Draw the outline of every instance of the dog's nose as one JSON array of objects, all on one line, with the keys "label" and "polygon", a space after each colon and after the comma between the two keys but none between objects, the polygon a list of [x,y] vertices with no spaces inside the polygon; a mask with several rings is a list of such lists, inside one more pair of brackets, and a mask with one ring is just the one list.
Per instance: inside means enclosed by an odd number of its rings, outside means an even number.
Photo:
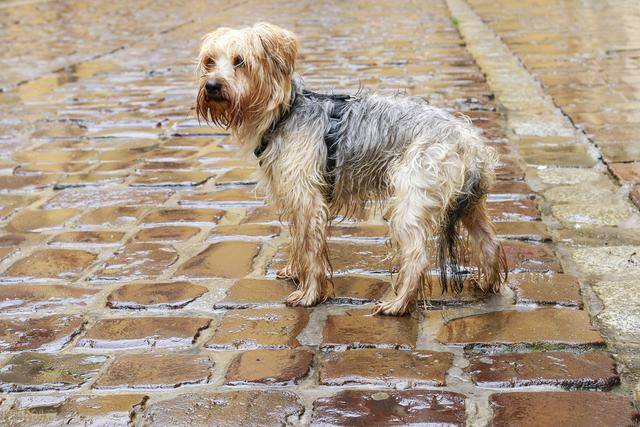
[{"label": "dog's nose", "polygon": [[206,84],[205,85],[205,89],[208,95],[212,97],[218,96],[220,93],[222,85],[217,81],[215,80],[208,80]]}]

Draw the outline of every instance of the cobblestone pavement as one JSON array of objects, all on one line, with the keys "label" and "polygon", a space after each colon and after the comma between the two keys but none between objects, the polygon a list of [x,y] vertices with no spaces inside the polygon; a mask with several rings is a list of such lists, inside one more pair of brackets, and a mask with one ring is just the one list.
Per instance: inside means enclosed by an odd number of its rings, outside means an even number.
[{"label": "cobblestone pavement", "polygon": [[[567,119],[503,42],[463,0],[396,2],[280,1],[196,2],[191,6],[133,0],[119,5],[125,12],[113,14],[91,3],[21,2],[2,3],[1,27],[13,29],[3,37],[21,42],[0,58],[12,72],[2,77],[7,92],[0,94],[0,208],[3,229],[0,239],[0,416],[4,425],[154,425],[403,424],[428,422],[455,425],[632,425],[637,418],[632,398],[638,379],[640,239],[637,211],[618,189],[592,144]],[[415,315],[399,318],[368,316],[373,302],[391,291],[384,222],[377,212],[332,226],[331,250],[337,297],[313,309],[287,308],[281,302],[294,285],[273,278],[286,253],[287,232],[253,189],[256,162],[233,157],[237,147],[225,130],[200,126],[194,116],[194,56],[202,33],[216,27],[243,25],[261,19],[285,26],[300,35],[300,70],[309,86],[321,90],[372,90],[409,93],[442,107],[467,114],[503,156],[498,180],[490,196],[490,210],[504,243],[512,273],[508,288],[499,296],[484,297],[467,289],[460,295],[435,295]],[[42,24],[48,37],[61,40],[68,25],[94,22],[84,11],[101,11],[100,23],[57,45],[56,66],[44,50],[32,47],[34,32]],[[51,25],[47,13],[59,9],[63,25]],[[146,18],[128,26],[132,13],[141,10]],[[77,65],[53,74],[48,72],[69,63]],[[19,32],[22,21],[30,34]]]},{"label": "cobblestone pavement", "polygon": [[573,123],[582,129],[597,146],[611,172],[619,182],[628,186],[631,199],[640,207],[640,146],[637,136],[640,130],[640,6],[636,3],[620,0],[597,2],[566,1],[560,8],[554,1],[501,1],[471,0],[470,4],[519,57],[530,71],[536,76],[563,112],[569,116]]}]

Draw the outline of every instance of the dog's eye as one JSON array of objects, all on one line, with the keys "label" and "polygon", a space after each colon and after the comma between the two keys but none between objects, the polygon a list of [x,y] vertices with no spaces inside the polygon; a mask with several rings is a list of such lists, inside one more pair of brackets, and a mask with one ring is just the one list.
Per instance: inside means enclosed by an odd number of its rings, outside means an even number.
[{"label": "dog's eye", "polygon": [[209,69],[213,67],[215,65],[215,61],[214,59],[210,57],[211,58],[207,58],[204,63],[205,67],[205,68]]},{"label": "dog's eye", "polygon": [[233,61],[233,64],[234,68],[241,68],[245,66],[245,64],[244,59],[240,56],[236,56]]}]

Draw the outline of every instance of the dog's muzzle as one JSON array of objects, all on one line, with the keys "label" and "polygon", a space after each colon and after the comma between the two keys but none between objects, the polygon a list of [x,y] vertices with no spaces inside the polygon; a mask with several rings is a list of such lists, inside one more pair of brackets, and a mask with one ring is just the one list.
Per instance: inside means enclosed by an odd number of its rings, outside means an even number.
[{"label": "dog's muzzle", "polygon": [[205,91],[207,99],[213,101],[220,101],[224,99],[222,95],[222,84],[215,80],[208,80],[205,85]]}]

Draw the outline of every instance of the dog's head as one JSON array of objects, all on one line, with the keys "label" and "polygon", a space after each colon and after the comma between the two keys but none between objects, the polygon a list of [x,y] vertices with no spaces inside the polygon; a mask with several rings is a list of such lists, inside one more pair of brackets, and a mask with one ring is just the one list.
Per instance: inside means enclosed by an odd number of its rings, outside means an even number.
[{"label": "dog's head", "polygon": [[198,117],[224,127],[236,128],[247,123],[256,123],[289,101],[291,93],[291,83],[297,51],[297,42],[293,33],[268,23],[259,23],[253,26],[241,29],[220,28],[208,34],[204,38],[200,49],[197,72],[199,77],[199,87],[196,106]]}]

